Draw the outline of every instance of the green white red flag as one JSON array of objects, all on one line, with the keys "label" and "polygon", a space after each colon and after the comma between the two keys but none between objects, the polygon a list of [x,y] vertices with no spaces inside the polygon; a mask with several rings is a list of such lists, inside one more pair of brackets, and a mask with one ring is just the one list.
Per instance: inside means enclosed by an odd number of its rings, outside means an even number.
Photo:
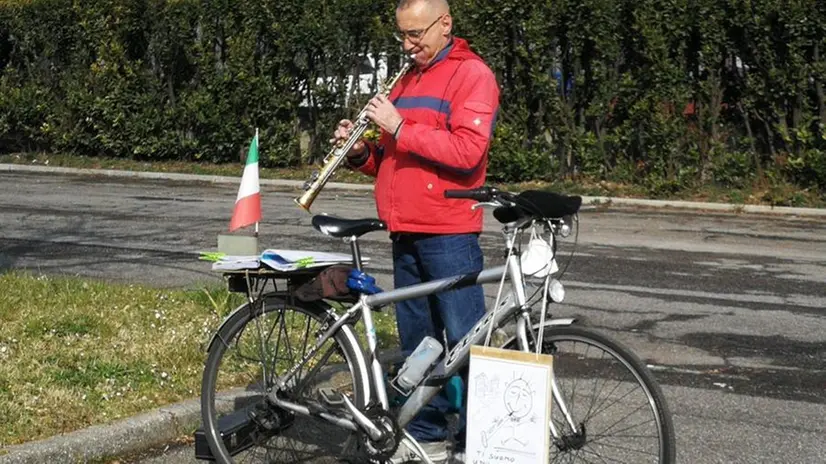
[{"label": "green white red flag", "polygon": [[258,156],[258,130],[250,145],[242,178],[229,228],[230,232],[259,222],[262,216],[261,209],[261,201],[259,181]]}]

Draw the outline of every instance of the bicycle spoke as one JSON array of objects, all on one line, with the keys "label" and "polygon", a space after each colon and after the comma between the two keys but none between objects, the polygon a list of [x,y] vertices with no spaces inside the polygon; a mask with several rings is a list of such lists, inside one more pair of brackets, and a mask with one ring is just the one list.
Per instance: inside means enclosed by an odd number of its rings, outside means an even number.
[{"label": "bicycle spoke", "polygon": [[[604,456],[589,449],[591,447],[586,445],[581,451],[583,453],[588,453],[599,458],[603,463],[613,462],[616,463],[626,464],[626,462],[618,460],[613,457],[609,456]],[[633,462],[629,464],[634,464]]]},{"label": "bicycle spoke", "polygon": [[605,442],[601,442],[600,446],[618,449],[625,451],[630,451],[634,453],[647,455],[654,456],[658,456],[657,453],[648,452],[630,448],[626,446],[610,444]]},{"label": "bicycle spoke", "polygon": [[[577,377],[574,377],[573,381],[572,392],[569,409],[569,413],[572,415],[576,413],[572,410],[573,408],[572,404],[573,406],[575,404],[576,392]],[[577,344],[574,344],[574,348],[576,348]]]},{"label": "bicycle spoke", "polygon": [[663,436],[662,433],[672,433],[670,427],[664,431],[658,409],[663,400],[653,398],[650,384],[644,383],[639,373],[644,371],[637,361],[631,360],[602,342],[602,337],[580,328],[552,328],[544,335],[547,343],[544,353],[554,355],[554,376],[557,381],[561,396],[576,425],[571,431],[566,416],[556,407],[551,418],[560,435],[552,449],[553,454],[551,462],[575,462],[601,464],[616,463],[672,463],[673,448],[667,448],[673,441],[673,436]]},{"label": "bicycle spoke", "polygon": [[[239,313],[239,317],[247,317],[248,321],[232,326],[231,331],[223,331],[219,337],[220,354],[210,355],[211,362],[213,379],[208,387],[215,414],[214,423],[220,422],[220,417],[254,405],[264,422],[254,422],[253,427],[264,427],[266,423],[272,423],[277,429],[260,428],[255,433],[253,446],[233,456],[234,462],[266,463],[318,462],[319,458],[340,457],[344,445],[352,442],[353,433],[316,417],[306,417],[273,407],[266,399],[272,382],[306,356],[315,343],[313,334],[323,325],[329,316],[327,310],[299,309],[282,301],[274,304],[267,302],[261,310]],[[298,404],[318,407],[317,388],[322,385],[338,388],[350,397],[353,402],[363,407],[366,401],[357,388],[368,375],[365,367],[359,371],[358,381],[352,369],[355,349],[341,344],[349,339],[337,334],[322,344],[306,365],[296,369],[294,380],[287,386],[284,397]],[[228,389],[226,396],[217,391]],[[249,396],[249,400],[240,399]]]},{"label": "bicycle spoke", "polygon": [[[612,407],[617,404],[623,399],[632,393],[640,388],[637,386],[636,388],[628,392],[615,400],[605,408],[595,411],[593,415],[587,417],[594,417],[608,410]],[[600,405],[604,403],[616,389],[616,387],[610,394],[606,396],[606,398]]]},{"label": "bicycle spoke", "polygon": [[305,377],[297,384],[293,390],[297,394],[301,394],[308,385],[310,381],[309,380],[314,374],[318,373],[323,365],[325,365],[327,360],[334,354],[335,350],[335,346],[331,345],[325,352],[321,357],[319,362],[315,364]]},{"label": "bicycle spoke", "polygon": [[[622,418],[613,423],[613,424],[603,431],[607,432],[614,428],[614,427],[625,419],[626,418]],[[643,404],[639,406],[634,410],[631,412],[633,413],[648,406],[647,404]],[[627,416],[625,417],[631,417],[629,416],[631,415]]]},{"label": "bicycle spoke", "polygon": [[[299,359],[303,359],[306,354],[308,350],[308,338],[310,329],[311,319],[307,317],[307,321],[306,328],[304,334],[304,339],[302,345],[302,350]],[[302,366],[297,374],[298,379],[302,378],[301,374],[304,369],[304,366]]]},{"label": "bicycle spoke", "polygon": [[262,384],[265,389],[268,384],[267,367],[268,369],[268,357],[266,348],[266,344],[262,335],[261,324],[261,319],[265,317],[264,309],[262,305],[262,315],[255,318],[256,327],[258,331],[258,345],[260,357],[259,356],[262,370],[261,374],[262,378]]},{"label": "bicycle spoke", "polygon": [[[595,406],[596,406],[596,401],[599,395],[593,394],[591,402],[591,405],[585,415],[586,420],[592,417],[593,417],[592,412],[593,411]],[[594,386],[594,392],[598,391],[597,390],[597,386],[599,385],[599,378],[601,377],[597,377],[597,381],[595,381]],[[603,359],[604,354],[605,353],[601,354],[600,360]]]},{"label": "bicycle spoke", "polygon": [[[619,430],[616,433],[621,433],[641,426],[650,423],[655,422],[655,419],[652,418],[648,420]],[[627,437],[640,437],[638,438],[647,437],[651,437],[646,435],[639,435],[635,436],[629,435],[621,435]],[[607,435],[591,435],[597,437],[607,437]],[[617,436],[615,433],[613,436]]]},{"label": "bicycle spoke", "polygon": [[285,319],[282,312],[282,316],[278,319],[280,319],[280,323],[279,330],[283,331],[284,337],[284,342],[287,349],[288,354],[289,352],[289,357],[287,358],[288,362],[295,362],[295,358],[293,354],[292,346],[289,335],[289,332],[286,326]]},{"label": "bicycle spoke", "polygon": [[[608,461],[607,461],[599,454],[592,452],[587,449],[588,448],[587,446],[582,449],[578,451],[577,455],[578,457],[582,454],[590,453],[591,454],[597,457],[602,463],[607,464],[608,464]],[[585,460],[587,462],[593,462],[583,457],[581,459]],[[609,461],[612,460],[609,456]]]},{"label": "bicycle spoke", "polygon": [[[580,456],[581,452],[577,451],[576,456],[573,456],[571,462],[582,461],[586,463],[587,464],[599,464],[595,461],[592,461],[582,456]],[[595,455],[604,463],[606,462],[600,458],[602,457],[597,455]]]}]

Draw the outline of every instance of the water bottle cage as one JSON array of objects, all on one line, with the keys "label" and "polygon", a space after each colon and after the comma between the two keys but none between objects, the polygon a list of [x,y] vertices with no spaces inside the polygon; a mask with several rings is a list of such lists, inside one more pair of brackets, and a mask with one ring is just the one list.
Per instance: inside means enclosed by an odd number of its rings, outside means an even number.
[{"label": "water bottle cage", "polygon": [[390,384],[393,389],[401,395],[406,398],[421,385],[428,377],[428,375],[433,369],[437,362],[433,362],[425,371],[425,373],[408,391],[404,391],[404,389],[398,385],[398,379],[405,373],[404,364],[395,369],[395,372],[390,372],[390,375],[394,377]]},{"label": "water bottle cage", "polygon": [[390,386],[397,392],[405,398],[409,398],[410,394],[418,388],[427,377],[425,374],[413,387],[411,387],[409,391],[405,391],[399,386],[397,382],[403,371],[400,371],[390,383]]}]

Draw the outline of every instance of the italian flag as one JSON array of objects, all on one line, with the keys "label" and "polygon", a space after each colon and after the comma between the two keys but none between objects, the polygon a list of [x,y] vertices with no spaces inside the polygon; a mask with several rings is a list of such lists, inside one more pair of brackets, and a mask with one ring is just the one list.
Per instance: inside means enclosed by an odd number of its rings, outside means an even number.
[{"label": "italian flag", "polygon": [[262,216],[261,211],[261,200],[259,183],[258,162],[258,130],[250,145],[243,174],[234,209],[229,228],[230,232],[242,227],[245,227],[259,222]]}]

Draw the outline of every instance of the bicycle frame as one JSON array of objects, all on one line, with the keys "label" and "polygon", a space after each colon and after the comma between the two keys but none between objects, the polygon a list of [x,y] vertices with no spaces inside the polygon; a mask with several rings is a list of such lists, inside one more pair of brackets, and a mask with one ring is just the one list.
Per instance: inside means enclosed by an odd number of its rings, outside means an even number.
[{"label": "bicycle frame", "polygon": [[[494,328],[518,312],[516,336],[521,350],[528,351],[528,326],[530,322],[530,315],[519,256],[511,252],[504,265],[469,274],[459,275],[368,295],[364,295],[326,330],[300,361],[276,381],[277,387],[270,392],[269,398],[277,406],[304,415],[316,415],[347,429],[354,430],[363,429],[376,440],[383,433],[344,396],[344,403],[353,415],[355,422],[343,417],[324,412],[312,411],[306,406],[286,401],[277,395],[279,389],[287,387],[291,379],[343,325],[356,320],[360,312],[365,327],[368,349],[368,361],[373,384],[370,391],[365,393],[369,403],[376,399],[385,410],[390,409],[384,378],[384,371],[376,355],[377,347],[376,331],[372,318],[372,311],[392,303],[425,296],[463,287],[499,282],[504,286],[503,276],[510,280],[510,289],[505,298],[497,299],[493,310],[487,312],[410,393],[399,411],[398,424],[403,429],[413,418],[444,386],[455,373],[469,362],[470,346],[483,342],[492,324]],[[528,224],[530,219],[503,226],[507,250],[513,250],[518,232]],[[357,237],[350,237],[355,266],[360,270],[362,266]],[[573,324],[574,319],[549,319],[544,326]],[[561,401],[555,381],[553,387],[555,400]],[[575,427],[563,404],[563,412],[568,418],[571,425]]]}]

